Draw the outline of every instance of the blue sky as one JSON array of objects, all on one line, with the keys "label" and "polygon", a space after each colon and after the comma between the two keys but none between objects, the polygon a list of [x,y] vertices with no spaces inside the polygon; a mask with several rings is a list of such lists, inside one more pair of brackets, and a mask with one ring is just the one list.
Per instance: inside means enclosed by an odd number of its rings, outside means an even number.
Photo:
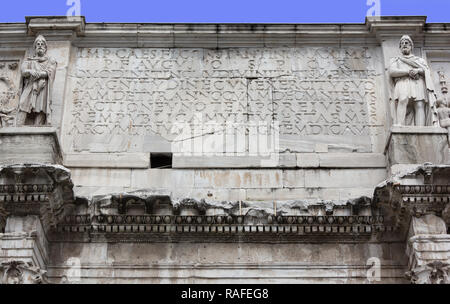
[{"label": "blue sky", "polygon": [[[81,15],[85,15],[88,22],[219,22],[292,23],[324,22],[337,23],[363,23],[368,10],[374,5],[367,5],[367,1],[381,1],[381,15],[428,15],[428,22],[450,22],[450,0],[258,0],[126,0],[70,0],[68,1],[81,1]],[[0,12],[0,22],[24,22],[24,16],[49,15],[65,15],[70,6],[67,5],[67,0],[2,0],[2,8]]]}]

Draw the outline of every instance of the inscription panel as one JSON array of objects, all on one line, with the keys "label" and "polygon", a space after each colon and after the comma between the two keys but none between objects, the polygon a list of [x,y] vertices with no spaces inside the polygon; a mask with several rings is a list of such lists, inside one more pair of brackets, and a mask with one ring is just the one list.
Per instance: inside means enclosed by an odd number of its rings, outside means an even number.
[{"label": "inscription panel", "polygon": [[[213,50],[209,49],[105,48],[79,48],[70,75],[68,99],[70,104],[66,109],[64,132],[67,138],[63,141],[66,151],[115,152],[170,152],[175,143],[190,141],[195,147],[194,138],[217,136],[224,142],[216,145],[215,153],[229,152],[229,146],[240,146],[239,152],[248,151],[252,134],[250,125],[268,125],[265,129],[267,133],[277,132],[280,140],[280,151],[313,152],[317,144],[326,145],[331,150],[354,152],[372,152],[373,131],[383,125],[384,118],[379,109],[383,103],[378,92],[381,77],[377,49],[361,48],[309,48],[250,48]],[[241,138],[225,142],[234,135]],[[274,122],[280,126],[273,130]]]}]

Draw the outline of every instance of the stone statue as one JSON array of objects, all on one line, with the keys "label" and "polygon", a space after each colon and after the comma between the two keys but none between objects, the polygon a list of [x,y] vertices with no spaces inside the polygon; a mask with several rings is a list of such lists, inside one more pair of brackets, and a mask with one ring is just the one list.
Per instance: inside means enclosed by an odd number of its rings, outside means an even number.
[{"label": "stone statue", "polygon": [[22,65],[21,72],[19,110],[17,118],[17,125],[20,126],[27,124],[36,125],[45,125],[49,123],[49,116],[51,112],[50,108],[51,104],[52,89],[55,77],[57,64],[55,60],[47,56],[47,43],[45,38],[41,35],[36,38],[34,45],[34,49],[35,53],[33,57],[26,59]]},{"label": "stone statue", "polygon": [[400,49],[403,56],[392,58],[389,67],[389,74],[391,82],[392,91],[391,96],[391,112],[394,125],[431,126],[437,126],[436,98],[433,81],[431,75],[430,69],[424,59],[413,55],[412,53],[414,45],[412,39],[406,35],[400,39]]}]

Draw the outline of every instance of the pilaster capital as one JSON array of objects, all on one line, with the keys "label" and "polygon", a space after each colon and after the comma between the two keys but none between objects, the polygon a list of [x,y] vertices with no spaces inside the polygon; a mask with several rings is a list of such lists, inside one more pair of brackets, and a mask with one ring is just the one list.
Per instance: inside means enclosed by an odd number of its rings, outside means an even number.
[{"label": "pilaster capital", "polygon": [[1,284],[40,284],[47,283],[46,272],[37,267],[33,267],[31,263],[18,260],[9,260],[0,263],[0,280]]}]

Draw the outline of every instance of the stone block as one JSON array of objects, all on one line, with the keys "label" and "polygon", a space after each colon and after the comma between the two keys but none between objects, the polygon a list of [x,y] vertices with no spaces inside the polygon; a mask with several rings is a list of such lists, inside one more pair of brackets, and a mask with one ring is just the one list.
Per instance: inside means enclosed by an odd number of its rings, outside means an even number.
[{"label": "stone block", "polygon": [[152,189],[158,188],[163,189],[172,189],[174,190],[179,188],[192,189],[194,186],[194,170],[168,169],[149,169],[145,170],[133,169],[131,176],[131,188]]},{"label": "stone block", "polygon": [[386,168],[386,160],[384,154],[368,153],[320,153],[319,158],[320,168]]},{"label": "stone block", "polygon": [[180,199],[189,198],[194,198],[198,200],[202,200],[216,202],[222,202],[245,201],[247,196],[247,189],[206,189],[184,188],[175,188],[171,190],[172,198],[182,198]]},{"label": "stone block", "polygon": [[386,144],[385,153],[387,156],[389,166],[400,164],[422,164],[426,163],[439,164],[446,164],[448,161],[448,148],[447,131],[444,129],[432,127],[414,127],[404,126],[402,127],[392,127]]},{"label": "stone block", "polygon": [[303,168],[373,168],[386,168],[386,159],[384,155],[380,153],[297,153],[297,166]]},{"label": "stone block", "polygon": [[284,170],[283,173],[283,187],[286,188],[304,188],[305,186],[305,171],[303,170]]},{"label": "stone block", "polygon": [[10,216],[7,221],[6,234],[0,234],[0,261],[14,258],[22,261],[29,262],[42,268],[45,268],[48,262],[48,243],[46,235],[43,230],[39,217],[35,216],[28,216],[24,217],[14,216]]},{"label": "stone block", "polygon": [[175,168],[257,168],[261,167],[261,157],[241,156],[188,156],[178,155],[174,154],[172,167]]},{"label": "stone block", "polygon": [[311,170],[307,169],[309,170],[305,170],[305,187],[310,188],[316,188],[320,187],[321,183],[320,182],[320,171],[322,170],[317,169]]},{"label": "stone block", "polygon": [[315,152],[318,153],[328,153],[328,144],[318,143],[316,144],[315,145]]},{"label": "stone block", "polygon": [[194,185],[197,188],[239,188],[243,189],[250,188],[282,188],[282,170],[195,170]]},{"label": "stone block", "polygon": [[319,155],[315,153],[298,153],[296,154],[297,160],[297,166],[301,168],[318,168],[320,163],[319,159]]},{"label": "stone block", "polygon": [[150,153],[69,153],[64,155],[64,166],[75,168],[87,168],[91,167],[98,168],[150,168]]},{"label": "stone block", "polygon": [[103,185],[107,185],[110,187],[131,187],[131,169],[109,169],[87,168],[75,168],[71,170],[72,175],[72,179],[75,186],[84,186],[99,187]]},{"label": "stone block", "polygon": [[278,160],[275,164],[275,167],[284,168],[295,168],[297,165],[297,159],[296,154],[290,154],[292,153],[287,154],[281,153],[283,154],[278,154]]},{"label": "stone block", "polygon": [[409,239],[407,248],[406,252],[410,259],[410,265],[423,266],[433,261],[439,261],[445,263],[450,263],[450,236],[446,234],[441,234],[433,235],[425,234],[423,235],[418,235],[414,236]]},{"label": "stone block", "polygon": [[39,163],[46,164],[62,164],[62,155],[56,131],[54,128],[44,127],[21,127],[19,128],[0,128],[0,165],[25,164]]},{"label": "stone block", "polygon": [[374,187],[387,178],[387,173],[385,169],[375,169],[371,170],[370,175],[365,169],[317,169],[315,170],[305,170],[305,187],[310,188],[322,187],[327,188],[333,187],[338,188],[365,188]]},{"label": "stone block", "polygon": [[332,188],[322,189],[324,188],[284,188],[282,189],[246,189],[246,200],[251,201],[266,201],[271,202],[275,201],[316,200],[340,200],[340,189]]}]

